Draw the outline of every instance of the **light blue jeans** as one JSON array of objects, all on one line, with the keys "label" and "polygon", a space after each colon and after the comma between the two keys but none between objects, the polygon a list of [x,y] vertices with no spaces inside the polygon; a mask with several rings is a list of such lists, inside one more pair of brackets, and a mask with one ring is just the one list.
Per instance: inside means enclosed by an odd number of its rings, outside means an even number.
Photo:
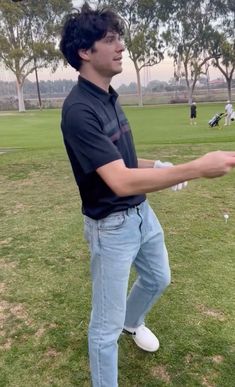
[{"label": "light blue jeans", "polygon": [[[124,326],[136,328],[143,323],[147,312],[148,312],[170,282],[170,271],[167,251],[165,246],[163,230],[156,216],[146,200],[138,206],[127,210],[114,213],[101,220],[94,220],[85,216],[85,237],[89,244],[91,255],[92,299],[92,309],[88,335],[90,364],[92,383],[93,387],[118,387],[118,346],[117,341]],[[132,263],[135,267],[138,275],[127,299],[128,281]]]}]

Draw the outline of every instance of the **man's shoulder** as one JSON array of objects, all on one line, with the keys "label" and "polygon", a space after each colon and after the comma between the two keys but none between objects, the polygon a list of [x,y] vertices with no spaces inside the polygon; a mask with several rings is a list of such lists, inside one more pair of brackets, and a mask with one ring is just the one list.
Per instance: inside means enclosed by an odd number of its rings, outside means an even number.
[{"label": "man's shoulder", "polygon": [[92,110],[93,110],[93,104],[91,99],[84,90],[81,89],[77,83],[72,89],[68,95],[65,99],[63,104],[62,109],[63,114],[66,114],[73,107],[75,107],[76,111],[78,112],[88,108]]}]

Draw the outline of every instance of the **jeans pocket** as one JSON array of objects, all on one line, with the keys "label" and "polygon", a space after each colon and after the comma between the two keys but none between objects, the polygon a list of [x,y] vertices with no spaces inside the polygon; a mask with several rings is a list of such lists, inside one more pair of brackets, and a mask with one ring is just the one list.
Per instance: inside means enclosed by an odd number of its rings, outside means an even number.
[{"label": "jeans pocket", "polygon": [[84,218],[84,237],[87,242],[90,243],[90,237],[92,233],[92,228],[90,223],[86,218],[85,216]]},{"label": "jeans pocket", "polygon": [[126,218],[124,213],[118,213],[116,214],[114,213],[110,215],[103,219],[99,220],[98,226],[99,230],[104,231],[115,230],[120,228],[124,225],[125,221]]}]

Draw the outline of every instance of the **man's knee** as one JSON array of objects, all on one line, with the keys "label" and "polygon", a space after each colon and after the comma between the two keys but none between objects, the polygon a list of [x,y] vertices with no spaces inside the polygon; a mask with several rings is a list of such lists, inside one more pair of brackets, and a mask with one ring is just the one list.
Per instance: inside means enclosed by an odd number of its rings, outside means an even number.
[{"label": "man's knee", "polygon": [[159,286],[163,292],[170,284],[171,282],[171,273],[169,268],[168,270],[167,270],[163,272],[161,277],[159,281]]},{"label": "man's knee", "polygon": [[161,293],[170,285],[171,279],[170,268],[168,268],[160,272],[152,272],[150,276],[149,277],[144,279],[142,278],[139,279],[139,285],[147,290],[151,293]]}]

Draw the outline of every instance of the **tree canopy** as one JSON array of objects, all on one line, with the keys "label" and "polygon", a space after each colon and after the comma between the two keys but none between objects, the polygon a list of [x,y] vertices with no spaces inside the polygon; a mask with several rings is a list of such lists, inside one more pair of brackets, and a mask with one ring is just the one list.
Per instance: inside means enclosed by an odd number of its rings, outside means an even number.
[{"label": "tree canopy", "polygon": [[140,76],[140,72],[144,67],[153,66],[163,60],[164,56],[164,42],[161,36],[162,32],[160,28],[163,22],[167,20],[174,7],[174,1],[152,0],[133,0],[129,1],[119,0],[102,0],[97,2],[101,5],[113,7],[118,12],[125,22],[126,26],[125,45],[136,71],[139,97],[139,105],[142,106],[142,92]]},{"label": "tree canopy", "polygon": [[228,97],[231,101],[231,88],[233,76],[235,72],[235,4],[234,0],[223,1],[222,10],[222,17],[218,18],[215,24],[215,31],[213,39],[211,42],[210,50],[213,57],[212,63],[223,75],[226,80],[228,92]]},{"label": "tree canopy", "polygon": [[208,50],[209,44],[213,31],[210,22],[212,15],[209,9],[209,5],[202,1],[187,1],[182,7],[180,6],[172,19],[168,24],[168,30],[165,36],[169,49],[169,55],[174,58],[175,70],[175,78],[179,79],[184,77],[186,81],[188,90],[188,99],[191,104],[194,89],[200,75],[205,73],[206,69],[205,66],[212,57]]},{"label": "tree canopy", "polygon": [[[139,105],[142,106],[142,91],[140,73],[143,68],[157,64],[163,60],[167,49],[169,54],[173,57],[175,65],[175,75],[178,79],[185,78],[188,89],[189,102],[191,101],[196,83],[201,74],[206,73],[211,64],[219,69],[225,78],[228,86],[228,97],[231,98],[231,84],[235,69],[235,5],[234,0],[106,0],[86,1],[90,3],[101,6],[109,6],[115,9],[125,21],[126,27],[125,42],[127,51],[136,71],[139,97]],[[15,74],[18,88],[19,110],[24,111],[23,88],[24,82],[28,75],[37,69],[49,67],[55,69],[62,58],[58,48],[58,37],[64,16],[71,11],[73,4],[72,0],[51,0],[47,1],[25,0],[17,2],[6,0],[1,0],[0,7],[0,61]]]},{"label": "tree canopy", "polygon": [[23,84],[28,75],[35,71],[35,68],[45,68],[49,67],[56,68],[61,57],[60,53],[57,47],[58,43],[58,36],[62,22],[66,13],[72,9],[72,0],[43,0],[39,1],[33,0],[24,0],[20,2],[15,2],[7,0],[1,0],[0,7],[0,61],[10,70],[15,74],[17,83],[18,91],[19,111],[25,111],[23,96]]}]

